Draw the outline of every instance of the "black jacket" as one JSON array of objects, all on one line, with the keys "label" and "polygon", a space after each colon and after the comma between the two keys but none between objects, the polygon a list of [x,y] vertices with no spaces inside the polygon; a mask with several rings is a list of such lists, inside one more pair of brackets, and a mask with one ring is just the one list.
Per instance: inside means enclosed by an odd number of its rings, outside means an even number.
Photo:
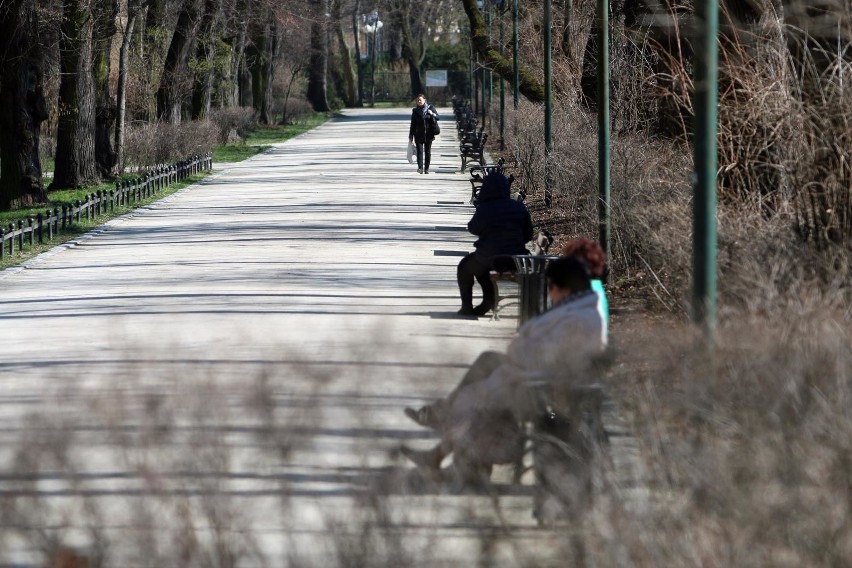
[{"label": "black jacket", "polygon": [[467,227],[470,232],[480,238],[473,244],[478,253],[491,257],[497,255],[528,254],[525,244],[533,238],[533,228],[530,215],[523,203],[510,198],[510,182],[504,175],[495,172],[487,175],[480,189],[476,210]]},{"label": "black jacket", "polygon": [[[426,102],[423,107],[415,106],[412,111],[409,134],[409,138],[415,138],[416,141],[422,143],[427,139],[430,141],[434,139],[434,135],[430,133],[426,127],[428,120],[439,120],[438,114],[434,106]],[[425,113],[427,109],[432,111],[432,115],[428,117]]]}]

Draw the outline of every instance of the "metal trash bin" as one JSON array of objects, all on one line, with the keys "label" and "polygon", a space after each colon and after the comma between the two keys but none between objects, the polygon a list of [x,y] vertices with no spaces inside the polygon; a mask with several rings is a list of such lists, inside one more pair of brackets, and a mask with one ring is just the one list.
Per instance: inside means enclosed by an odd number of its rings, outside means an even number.
[{"label": "metal trash bin", "polygon": [[545,271],[549,262],[558,258],[557,256],[535,255],[512,255],[517,269],[519,292],[519,326],[547,309],[547,287]]}]

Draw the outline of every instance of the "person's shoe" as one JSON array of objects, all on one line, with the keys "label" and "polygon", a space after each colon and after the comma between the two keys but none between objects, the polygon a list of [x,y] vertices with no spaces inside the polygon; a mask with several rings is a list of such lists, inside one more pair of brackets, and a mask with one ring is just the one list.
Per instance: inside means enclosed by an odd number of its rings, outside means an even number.
[{"label": "person's shoe", "polygon": [[424,174],[428,174],[430,173],[428,169],[425,169],[424,172]]},{"label": "person's shoe", "polygon": [[418,174],[423,174],[423,169],[418,168],[420,169],[418,169]]},{"label": "person's shoe", "polygon": [[407,406],[404,410],[405,415],[417,424],[427,428],[438,430],[439,422],[433,407],[431,405],[427,405],[416,410]]},{"label": "person's shoe", "polygon": [[435,449],[423,451],[415,450],[404,445],[400,446],[400,452],[411,461],[419,468],[434,472],[440,471],[442,456]]},{"label": "person's shoe", "polygon": [[479,316],[483,316],[487,314],[493,307],[492,303],[485,304],[487,303],[481,303],[472,310],[475,315]]},{"label": "person's shoe", "polygon": [[477,315],[473,307],[462,307],[462,308],[458,310],[457,314],[461,316],[475,316]]}]

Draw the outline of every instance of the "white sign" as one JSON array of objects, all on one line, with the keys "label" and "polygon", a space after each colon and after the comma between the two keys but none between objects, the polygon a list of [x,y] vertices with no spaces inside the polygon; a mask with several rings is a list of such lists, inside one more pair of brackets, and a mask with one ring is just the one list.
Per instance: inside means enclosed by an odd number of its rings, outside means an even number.
[{"label": "white sign", "polygon": [[426,70],[426,87],[447,87],[447,70]]}]

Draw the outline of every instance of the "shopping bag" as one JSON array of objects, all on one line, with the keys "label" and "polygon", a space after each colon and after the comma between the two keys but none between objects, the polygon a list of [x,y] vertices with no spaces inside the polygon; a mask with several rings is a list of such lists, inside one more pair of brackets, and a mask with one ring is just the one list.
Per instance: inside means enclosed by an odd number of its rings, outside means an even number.
[{"label": "shopping bag", "polygon": [[407,149],[407,159],[409,163],[414,163],[415,159],[416,151],[415,145],[411,143],[409,143]]}]

